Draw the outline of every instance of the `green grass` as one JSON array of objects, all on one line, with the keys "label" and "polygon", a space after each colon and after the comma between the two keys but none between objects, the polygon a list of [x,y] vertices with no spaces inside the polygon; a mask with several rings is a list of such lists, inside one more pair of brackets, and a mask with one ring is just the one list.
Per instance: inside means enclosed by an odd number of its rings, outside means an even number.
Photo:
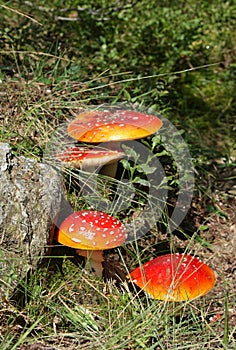
[{"label": "green grass", "polygon": [[[211,215],[201,219],[191,238],[183,232],[183,242],[159,232],[157,227],[148,236],[117,250],[115,256],[127,272],[139,264],[169,249],[174,251],[179,248],[192,253],[208,257],[215,242],[208,242],[206,234],[210,216],[215,214],[218,220],[227,220],[227,215],[217,207],[213,190],[219,169],[230,170],[235,163],[234,137],[235,125],[235,58],[236,36],[235,31],[236,7],[233,1],[198,2],[194,1],[165,1],[157,6],[156,1],[119,2],[119,7],[116,1],[64,1],[43,1],[17,3],[12,1],[0,8],[0,44],[0,87],[1,99],[0,140],[11,144],[15,155],[23,155],[42,161],[47,144],[56,128],[65,121],[73,118],[81,108],[105,103],[131,105],[135,108],[150,110],[162,114],[176,126],[187,143],[195,165],[196,183],[196,195],[192,209],[198,219],[207,208]],[[211,293],[201,299],[186,303],[175,304],[153,300],[131,286],[125,281],[101,280],[82,266],[78,268],[65,258],[63,264],[63,276],[57,269],[43,268],[33,274],[28,281],[18,281],[21,293],[17,302],[6,297],[0,308],[0,349],[24,349],[25,344],[40,343],[60,349],[82,349],[131,350],[233,349],[235,345],[235,328],[228,325],[229,316],[235,306],[233,282],[224,280],[224,265],[220,275],[221,291],[219,295]],[[147,148],[159,153],[169,177],[169,190],[175,194],[178,187],[178,176],[170,155],[162,153],[158,139],[145,140]],[[138,200],[143,199],[142,183],[143,179],[137,169],[127,168],[134,177],[138,174]],[[73,190],[70,198],[79,209],[86,203],[75,200]],[[219,312],[221,317],[211,324],[210,318]],[[133,202],[132,215],[138,206]],[[68,20],[77,16],[78,20]],[[83,7],[84,11],[76,8]]]},{"label": "green grass", "polygon": [[[84,270],[80,271],[68,262],[64,260],[64,279],[60,274],[56,273],[49,278],[43,270],[37,272],[31,279],[30,283],[22,286],[28,292],[28,301],[22,311],[13,306],[8,312],[8,330],[2,340],[1,349],[14,349],[26,342],[27,344],[38,342],[56,346],[68,346],[68,349],[74,349],[79,346],[83,349],[93,349],[97,348],[106,349],[193,349],[194,343],[200,350],[205,347],[219,349],[223,348],[227,349],[232,340],[232,331],[225,329],[224,337],[215,330],[220,322],[224,322],[224,315],[221,315],[221,320],[212,325],[209,321],[210,316],[209,305],[212,301],[207,297],[197,301],[185,303],[169,303],[152,300],[137,292],[130,292],[126,282],[121,283],[117,286],[112,281],[106,283],[96,278]],[[225,315],[227,315],[228,306],[226,301]],[[225,301],[218,299],[219,303]]]}]

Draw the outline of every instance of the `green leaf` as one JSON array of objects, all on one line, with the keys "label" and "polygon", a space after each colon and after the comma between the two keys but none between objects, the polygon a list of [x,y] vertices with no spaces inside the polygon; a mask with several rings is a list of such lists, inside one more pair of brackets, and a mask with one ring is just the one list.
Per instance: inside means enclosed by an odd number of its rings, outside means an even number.
[{"label": "green leaf", "polygon": [[204,231],[208,230],[208,226],[207,225],[203,225],[199,227],[199,231]]},{"label": "green leaf", "polygon": [[138,177],[137,177],[131,182],[135,183],[145,186],[150,186],[150,185],[149,181],[148,181],[144,179],[142,179]]},{"label": "green leaf", "polygon": [[156,169],[156,167],[152,167],[146,164],[139,164],[137,167],[137,171],[147,174],[152,174]]}]

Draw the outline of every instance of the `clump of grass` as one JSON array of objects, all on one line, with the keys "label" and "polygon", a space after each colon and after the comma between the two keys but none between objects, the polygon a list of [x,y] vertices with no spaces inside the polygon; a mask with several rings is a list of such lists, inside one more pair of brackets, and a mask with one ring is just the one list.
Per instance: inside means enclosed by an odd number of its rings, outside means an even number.
[{"label": "clump of grass", "polygon": [[[180,348],[187,349],[191,346],[195,348],[221,348],[230,344],[232,340],[232,332],[225,328],[225,333],[217,331],[219,324],[223,321],[209,322],[213,311],[208,308],[211,301],[211,295],[196,301],[181,303],[168,303],[150,299],[140,291],[134,289],[126,282],[121,282],[117,285],[112,280],[105,282],[98,279],[83,268],[79,269],[65,259],[63,264],[64,276],[58,271],[51,275],[44,269],[36,272],[27,284],[21,283],[21,287],[28,296],[23,309],[16,304],[9,309],[5,326],[1,329],[1,349],[17,349],[24,344],[32,344],[36,343],[48,345],[52,344],[59,349],[68,346],[69,350],[80,346],[84,349],[100,348],[105,349],[152,349]],[[227,314],[228,307],[226,303],[225,313]],[[4,318],[3,308],[0,315]]]}]

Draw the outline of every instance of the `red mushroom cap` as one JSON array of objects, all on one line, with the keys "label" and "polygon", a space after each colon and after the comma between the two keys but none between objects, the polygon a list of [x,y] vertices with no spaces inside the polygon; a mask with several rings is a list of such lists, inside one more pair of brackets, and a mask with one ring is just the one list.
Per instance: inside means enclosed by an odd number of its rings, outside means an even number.
[{"label": "red mushroom cap", "polygon": [[84,211],[75,212],[68,216],[62,223],[59,228],[55,238],[59,243],[73,248],[87,250],[103,250],[117,247],[123,244],[127,237],[124,225],[111,215],[97,211],[82,210]]},{"label": "red mushroom cap", "polygon": [[96,167],[97,166],[101,166],[105,164],[109,164],[118,160],[124,157],[124,152],[119,151],[104,149],[74,146],[75,147],[70,147],[61,152],[56,155],[56,158],[63,163],[68,166],[72,166],[76,168],[86,168],[92,166]]},{"label": "red mushroom cap", "polygon": [[103,110],[105,111],[97,110],[92,111],[87,111],[80,113],[74,121],[69,124],[68,129],[68,134],[75,139],[84,142],[93,142],[95,143],[113,141],[132,140],[142,138],[152,134],[161,128],[162,124],[161,120],[158,117],[130,110],[119,110],[115,111]]},{"label": "red mushroom cap", "polygon": [[216,281],[215,273],[205,264],[196,257],[184,254],[168,254],[166,255],[160,256],[148,262],[132,271],[128,276],[131,280],[155,299],[171,301],[184,301],[194,299],[203,295],[212,289]]}]

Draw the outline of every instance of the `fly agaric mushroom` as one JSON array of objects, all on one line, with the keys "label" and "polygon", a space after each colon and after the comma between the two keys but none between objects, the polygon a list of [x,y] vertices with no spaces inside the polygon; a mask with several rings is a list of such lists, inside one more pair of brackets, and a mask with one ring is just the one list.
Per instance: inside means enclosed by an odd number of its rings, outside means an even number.
[{"label": "fly agaric mushroom", "polygon": [[103,260],[102,251],[120,246],[124,243],[127,237],[124,225],[111,215],[97,211],[83,210],[81,211],[75,212],[68,216],[61,224],[56,233],[55,240],[62,244],[76,249],[78,254],[87,257],[90,261],[91,267],[93,267],[98,276],[102,276],[102,262]]},{"label": "fly agaric mushroom", "polygon": [[[162,125],[162,121],[157,117],[155,116],[137,112],[132,110],[116,110],[112,109],[110,110],[90,110],[80,113],[68,126],[68,134],[73,138],[81,142],[96,143],[108,142],[112,145],[112,149],[117,146],[120,150],[120,141],[140,139],[150,135],[154,133],[160,129]],[[113,165],[112,169],[113,175],[110,171],[111,167],[103,174],[110,176],[115,177],[117,166],[117,161]]]},{"label": "fly agaric mushroom", "polygon": [[204,295],[214,287],[216,280],[214,272],[205,264],[196,257],[185,254],[168,254],[157,257],[132,271],[127,277],[131,279],[134,283],[145,291],[155,299],[170,301],[182,301],[191,300]]},{"label": "fly agaric mushroom", "polygon": [[142,138],[152,134],[159,130],[162,125],[161,120],[155,116],[137,112],[132,110],[90,110],[79,114],[74,121],[71,122],[68,126],[68,134],[73,138],[82,142],[99,143],[113,141],[132,140]]},{"label": "fly agaric mushroom", "polygon": [[69,166],[80,169],[90,169],[94,170],[95,168],[100,167],[111,164],[124,157],[126,155],[121,151],[111,150],[103,148],[102,149],[98,148],[93,148],[82,146],[73,146],[75,147],[70,147],[62,151],[56,155],[56,159],[63,163],[64,165]]}]

